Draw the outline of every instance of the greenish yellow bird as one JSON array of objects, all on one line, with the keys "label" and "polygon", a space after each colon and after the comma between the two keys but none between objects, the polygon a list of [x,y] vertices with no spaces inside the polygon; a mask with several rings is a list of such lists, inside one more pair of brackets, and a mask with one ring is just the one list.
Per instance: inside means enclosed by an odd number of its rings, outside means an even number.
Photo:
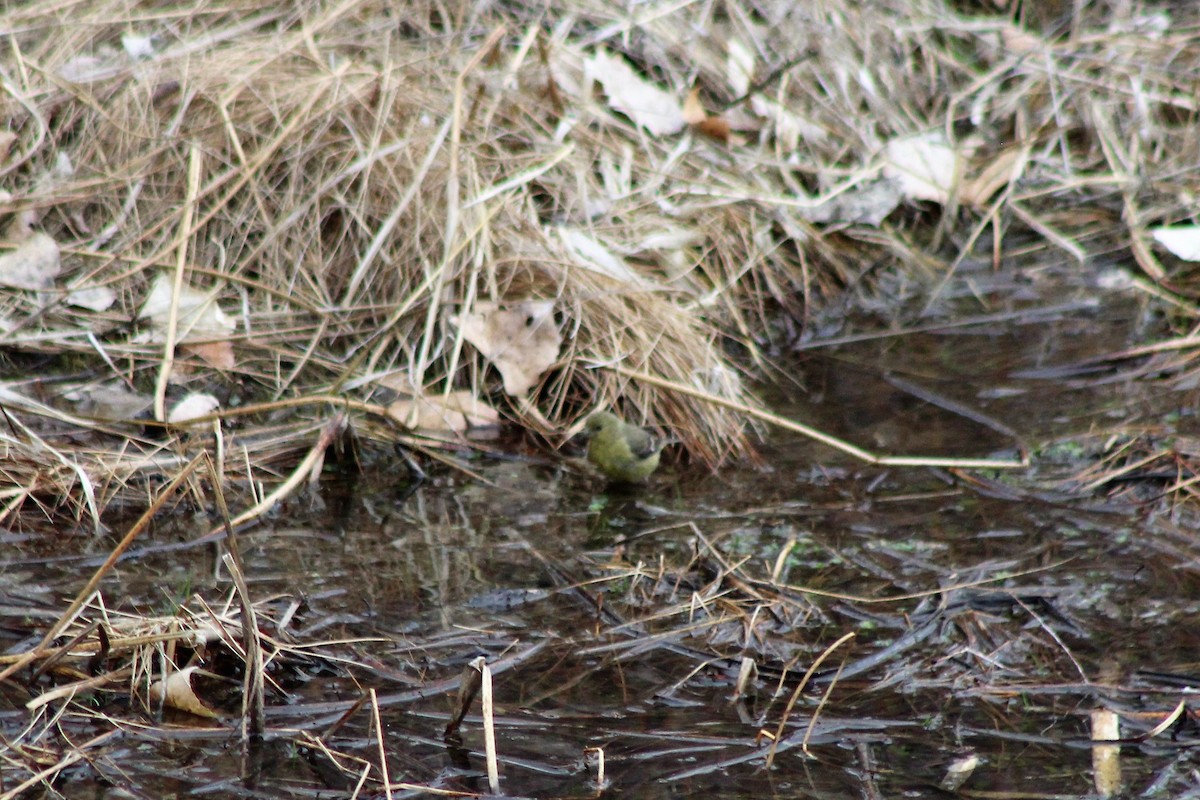
[{"label": "greenish yellow bird", "polygon": [[588,459],[613,481],[624,483],[641,483],[652,474],[659,464],[661,451],[665,443],[659,441],[644,429],[627,423],[609,412],[598,412],[589,417],[585,426],[585,434],[588,439]]}]

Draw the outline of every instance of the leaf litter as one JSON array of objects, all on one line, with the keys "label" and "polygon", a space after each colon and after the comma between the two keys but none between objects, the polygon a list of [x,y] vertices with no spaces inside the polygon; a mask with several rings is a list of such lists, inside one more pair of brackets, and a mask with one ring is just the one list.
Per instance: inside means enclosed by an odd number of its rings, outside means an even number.
[{"label": "leaf litter", "polygon": [[[1191,222],[1195,47],[1187,8],[1139,18],[1127,3],[1079,8],[1065,29],[1027,9],[973,16],[899,3],[801,8],[733,6],[727,15],[702,5],[636,10],[598,2],[571,11],[483,6],[454,21],[438,8],[397,19],[393,5],[365,0],[333,6],[213,3],[194,15],[99,0],[67,0],[53,16],[29,6],[3,12],[15,44],[3,56],[6,128],[0,154],[10,244],[0,302],[0,346],[11,367],[3,385],[4,521],[13,531],[104,530],[114,513],[144,506],[149,492],[207,458],[215,470],[189,486],[192,509],[224,490],[255,500],[237,524],[264,518],[346,442],[446,459],[422,429],[459,436],[504,417],[553,444],[594,406],[614,404],[677,435],[690,457],[711,467],[754,457],[755,379],[770,373],[770,353],[808,334],[781,337],[779,319],[804,321],[823,301],[871,282],[860,265],[884,263],[944,286],[966,259],[982,254],[999,267],[1009,236],[1028,252],[1061,253],[1081,263],[1119,253],[1138,273],[1132,287],[1169,305],[1181,331],[1195,323],[1187,233],[1163,234]],[[796,682],[791,660],[821,655],[798,636],[806,616],[850,629],[849,618],[892,627],[896,639],[879,651],[900,659],[937,626],[962,630],[968,643],[944,660],[898,666],[880,681],[906,682],[929,672],[1004,695],[991,653],[1012,639],[1036,657],[1057,647],[1054,606],[1017,586],[992,597],[951,581],[941,608],[908,609],[909,617],[872,614],[855,596],[830,609],[702,546],[692,562],[583,567],[565,585],[626,580],[625,612],[644,604],[645,618],[599,613],[602,634],[578,654],[664,652],[706,675],[755,659],[759,674]],[[1166,429],[1106,438],[1083,487],[1120,492],[1129,475],[1163,482],[1171,503],[1195,496],[1193,449]],[[1195,342],[1186,338],[1110,354],[1111,380],[1154,375],[1193,381]],[[59,747],[49,718],[18,754],[29,775],[61,773],[87,754]],[[221,409],[211,437],[145,415],[164,392]],[[539,308],[537,337],[492,331],[484,311]],[[63,624],[89,658],[104,650],[103,605],[89,605],[86,625]],[[814,714],[776,747],[807,749],[831,722],[842,735],[856,724]],[[995,635],[997,606],[1039,633],[1036,643]],[[746,742],[682,739],[689,747],[737,750],[726,764],[762,756]],[[814,687],[854,679],[872,667],[849,659],[839,672],[814,673]],[[736,652],[675,649],[679,639],[742,643]],[[184,662],[158,650],[135,658],[161,669]],[[404,374],[408,407],[381,376]],[[49,355],[64,376],[48,382],[37,365]],[[686,680],[662,699],[689,703]],[[534,659],[551,644],[539,642],[514,657]],[[81,287],[102,292],[82,304],[70,300]],[[178,352],[162,353],[173,318]],[[327,753],[320,737],[295,740]],[[339,670],[344,651],[322,667]]]}]

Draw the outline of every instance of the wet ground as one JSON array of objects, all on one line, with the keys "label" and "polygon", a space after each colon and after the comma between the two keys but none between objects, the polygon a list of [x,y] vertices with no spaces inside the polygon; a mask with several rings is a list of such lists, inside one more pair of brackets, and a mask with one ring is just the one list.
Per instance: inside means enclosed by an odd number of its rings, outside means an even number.
[{"label": "wet ground", "polygon": [[[459,746],[443,740],[457,679],[471,658],[485,654],[494,669],[502,789],[512,796],[737,797],[941,797],[948,766],[969,754],[980,759],[960,789],[966,796],[1079,797],[1097,792],[1089,719],[1094,708],[1109,707],[1122,714],[1120,780],[1132,795],[1171,798],[1200,793],[1195,724],[1143,739],[1200,680],[1195,625],[1200,616],[1200,538],[1188,516],[1155,499],[1153,490],[1106,498],[1061,481],[1080,469],[1096,432],[1168,421],[1186,435],[1194,396],[1126,380],[1080,362],[1143,339],[1152,321],[1140,297],[1068,284],[1024,302],[1009,284],[1001,308],[978,302],[976,324],[937,328],[938,317],[925,318],[926,331],[782,351],[789,378],[765,393],[774,409],[878,452],[1009,459],[1029,446],[1034,466],[1014,475],[871,467],[801,438],[774,434],[762,451],[768,468],[701,474],[683,465],[668,466],[647,487],[623,492],[607,487],[580,462],[539,457],[470,460],[481,481],[442,468],[416,486],[399,464],[378,464],[362,477],[329,480],[240,538],[252,594],[272,598],[279,639],[322,643],[319,659],[279,668],[280,687],[268,695],[268,744],[247,755],[232,719],[216,724],[176,714],[143,727],[136,710],[94,702],[111,717],[130,718],[94,760],[73,766],[57,786],[67,796],[351,797],[361,765],[335,768],[314,737],[349,760],[380,761],[368,706],[348,712],[367,688],[376,688],[391,780],[484,792],[478,716],[468,716]],[[211,547],[154,551],[207,529],[207,519],[169,516],[103,585],[108,609],[166,613],[199,594],[216,603],[226,591]],[[10,549],[0,573],[0,589],[52,615],[113,544],[78,535],[50,554],[29,541]],[[0,723],[9,742],[30,722],[19,692],[5,692]],[[755,660],[759,678],[735,701],[735,680],[743,657]],[[607,784],[598,788],[584,748],[604,749]],[[828,647],[852,632],[800,692],[801,677]],[[77,741],[111,729],[96,721],[68,729]],[[763,762],[775,731],[782,732],[771,768]],[[13,634],[2,641],[9,653],[31,645]],[[975,299],[990,296],[985,273],[974,282]],[[329,657],[351,659],[352,681]],[[854,329],[821,330],[831,340]],[[384,796],[369,783],[359,796]]]}]

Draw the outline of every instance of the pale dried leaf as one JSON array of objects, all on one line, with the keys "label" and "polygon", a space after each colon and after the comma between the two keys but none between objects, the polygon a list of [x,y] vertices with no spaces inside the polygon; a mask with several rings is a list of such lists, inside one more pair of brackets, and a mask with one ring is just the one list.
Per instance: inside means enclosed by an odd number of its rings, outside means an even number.
[{"label": "pale dried leaf", "polygon": [[138,418],[151,408],[153,403],[152,397],[131,391],[122,382],[117,384],[96,386],[66,394],[65,398],[75,403],[79,413],[93,417],[114,420],[132,420]]},{"label": "pale dried leaf", "polygon": [[886,150],[885,176],[896,179],[905,195],[911,199],[928,200],[943,203],[948,202],[958,174],[960,158],[939,131],[896,139],[888,143]]},{"label": "pale dried leaf", "polygon": [[66,295],[66,304],[98,312],[104,311],[111,307],[117,298],[115,292],[107,287],[101,286],[93,286],[73,289]]},{"label": "pale dried leaf", "polygon": [[630,252],[643,252],[659,250],[677,250],[698,245],[704,241],[704,236],[697,230],[671,226],[646,236],[632,248]]},{"label": "pale dried leaf", "polygon": [[231,341],[227,340],[209,342],[189,343],[181,345],[183,351],[196,356],[209,365],[217,369],[229,371],[236,367],[236,359]]},{"label": "pale dried leaf", "polygon": [[1182,226],[1160,227],[1150,229],[1150,233],[1157,242],[1178,258],[1191,262],[1200,261],[1200,226],[1194,225]]},{"label": "pale dried leaf", "polygon": [[[177,341],[194,341],[220,339],[227,337],[236,327],[236,322],[221,310],[216,301],[217,291],[202,291],[184,285],[178,303],[178,318]],[[153,341],[161,341],[168,324],[173,292],[173,277],[163,272],[156,280],[138,316],[149,320],[153,330]]]},{"label": "pale dried leaf", "polygon": [[755,52],[738,38],[734,37],[727,44],[726,75],[731,91],[736,98],[749,93],[755,71],[757,58]]},{"label": "pale dried leaf", "polygon": [[578,265],[607,276],[615,280],[640,287],[645,287],[649,285],[644,279],[630,268],[623,259],[616,255],[604,245],[594,239],[583,230],[563,226],[556,229],[560,239],[574,260]]},{"label": "pale dried leaf", "polygon": [[167,421],[172,424],[186,424],[192,420],[209,416],[221,406],[219,400],[212,395],[200,393],[192,393],[176,404],[168,414]]},{"label": "pale dried leaf", "polygon": [[1039,36],[1015,25],[1009,25],[1002,28],[1000,34],[1002,43],[1011,53],[1022,55],[1047,49],[1047,43]]},{"label": "pale dried leaf", "polygon": [[121,37],[122,46],[127,56],[134,60],[151,59],[155,54],[155,49],[153,37],[149,36],[129,34],[126,34]]},{"label": "pale dried leaf", "polygon": [[491,426],[500,424],[500,415],[494,408],[465,390],[458,390],[447,394],[398,399],[388,406],[388,413],[396,422],[410,429],[434,432],[464,433],[471,428]]},{"label": "pale dried leaf", "polygon": [[947,769],[940,784],[940,788],[948,792],[955,792],[970,778],[980,763],[979,756],[973,752],[953,760]]},{"label": "pale dried leaf", "polygon": [[150,701],[199,716],[212,719],[218,718],[217,714],[201,702],[191,685],[191,677],[200,667],[191,666],[175,672],[162,679],[153,682],[148,688]]},{"label": "pale dried leaf", "polygon": [[703,122],[709,118],[699,98],[699,88],[697,87],[690,90],[684,101],[681,113],[684,121],[688,124],[693,126]]},{"label": "pale dried leaf", "polygon": [[778,141],[783,152],[791,152],[797,148],[801,140],[818,144],[825,142],[828,138],[828,133],[824,128],[812,123],[770,98],[760,95],[755,95],[750,98],[750,109],[760,117],[773,123],[775,137]]},{"label": "pale dried leaf", "polygon": [[622,56],[614,56],[599,48],[596,53],[584,61],[585,76],[601,85],[612,108],[628,117],[635,123],[653,135],[668,135],[680,132],[685,124],[680,105],[674,95],[655,86],[636,72]]},{"label": "pale dried leaf", "polygon": [[874,182],[854,187],[810,207],[798,209],[797,213],[811,222],[819,224],[836,223],[866,224],[877,227],[899,204],[905,194],[897,181],[879,180]]},{"label": "pale dried leaf", "polygon": [[1002,188],[1020,177],[1026,163],[1026,152],[1021,148],[1011,148],[1000,153],[990,160],[987,165],[972,178],[963,182],[960,192],[960,198],[966,204],[979,207],[983,205]]},{"label": "pale dried leaf", "polygon": [[459,327],[465,339],[478,349],[482,355],[494,364],[503,378],[505,391],[511,396],[524,396],[538,381],[543,373],[557,362],[563,339],[554,320],[554,303],[550,301],[531,301],[502,305],[485,301],[477,302],[472,312],[454,318],[450,321]]},{"label": "pale dried leaf", "polygon": [[126,57],[121,53],[110,47],[102,47],[94,54],[84,54],[75,56],[59,67],[58,73],[61,78],[72,83],[82,84],[104,80],[118,75],[128,64]]},{"label": "pale dried leaf", "polygon": [[51,286],[60,271],[60,258],[58,244],[49,236],[40,232],[31,234],[17,245],[15,249],[0,256],[0,285],[21,289],[42,290]]}]

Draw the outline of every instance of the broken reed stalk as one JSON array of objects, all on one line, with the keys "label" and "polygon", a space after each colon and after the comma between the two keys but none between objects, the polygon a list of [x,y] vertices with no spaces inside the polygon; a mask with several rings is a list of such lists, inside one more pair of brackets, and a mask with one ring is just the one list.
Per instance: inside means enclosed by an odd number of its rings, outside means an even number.
[{"label": "broken reed stalk", "polygon": [[94,592],[103,578],[115,565],[137,536],[145,530],[168,500],[183,483],[204,461],[206,455],[202,454],[189,462],[174,478],[171,482],[161,489],[155,499],[134,524],[88,581],[55,624],[51,626],[39,644],[0,672],[1,681],[44,654],[49,643],[71,622]]},{"label": "broken reed stalk", "polygon": [[[235,585],[242,617],[242,644],[245,655],[245,664],[243,682],[243,706],[241,730],[243,743],[247,743],[252,738],[261,738],[265,732],[265,669],[261,643],[258,633],[258,624],[249,595],[249,589],[242,571],[240,557],[235,555],[236,550],[232,549],[221,557]],[[235,541],[235,537],[231,532],[224,542]]]},{"label": "broken reed stalk", "polygon": [[305,456],[285,481],[281,483],[258,503],[231,520],[227,520],[204,536],[205,540],[217,538],[227,530],[236,530],[245,524],[267,513],[299,486],[306,478],[310,478],[327,450],[346,427],[346,418],[344,414],[338,413],[333,416],[322,429],[321,434]]},{"label": "broken reed stalk", "polygon": [[490,791],[494,794],[500,794],[494,715],[494,702],[491,671],[485,658],[481,656],[476,660],[481,678],[481,705],[484,733],[486,766]]},{"label": "broken reed stalk", "polygon": [[785,727],[789,716],[800,696],[810,680],[820,666],[836,649],[856,636],[855,632],[849,632],[841,637],[822,652],[809,668],[790,697],[786,705],[772,738],[772,742],[766,758],[765,766],[769,769],[772,765],[778,746],[782,740]]},{"label": "broken reed stalk", "polygon": [[[807,755],[811,755],[808,745],[814,732],[817,721],[836,685],[846,663],[847,658],[843,657],[834,676],[829,680],[828,684],[810,718],[801,744],[803,752]],[[837,643],[832,647],[836,647]]]},{"label": "broken reed stalk", "polygon": [[[225,526],[224,548],[228,551],[221,557],[234,583],[240,607],[242,622],[242,645],[245,658],[243,685],[242,735],[243,745],[247,744],[251,737],[261,739],[265,732],[265,666],[257,617],[247,584],[236,531],[231,523],[221,478],[211,458],[207,464],[218,509]],[[216,435],[220,443],[219,423],[214,423]]]},{"label": "broken reed stalk", "polygon": [[814,428],[737,400],[733,400],[680,383],[618,365],[610,365],[609,369],[627,377],[742,413],[747,416],[800,434],[850,455],[866,463],[887,466],[932,467],[968,469],[1015,469],[1029,467],[1028,455],[1023,454],[1020,460],[1000,459],[984,459],[878,455]]},{"label": "broken reed stalk", "polygon": [[392,796],[392,790],[384,740],[384,731],[381,720],[377,695],[373,687],[368,689],[368,695],[370,702],[373,726],[375,730],[381,780],[383,784],[386,797],[391,800]]},{"label": "broken reed stalk", "polygon": [[604,747],[590,746],[584,748],[583,752],[585,764],[589,763],[589,755],[593,758],[595,763],[594,782],[597,791],[603,791],[607,785]]},{"label": "broken reed stalk", "polygon": [[76,746],[70,749],[55,763],[30,776],[25,780],[0,795],[0,800],[15,800],[25,796],[26,791],[41,783],[51,781],[68,768],[79,761],[89,757],[88,750],[99,746],[109,739],[123,732],[119,729],[114,729],[97,736],[85,743]]},{"label": "broken reed stalk", "polygon": [[154,396],[154,418],[162,422],[167,419],[165,397],[171,374],[174,368],[179,322],[179,303],[182,293],[188,260],[189,246],[192,234],[192,221],[198,195],[201,172],[202,154],[196,143],[192,142],[189,149],[189,160],[185,198],[181,210],[180,224],[176,234],[176,249],[177,255],[173,278],[174,282],[163,345],[163,359],[159,366]]}]

